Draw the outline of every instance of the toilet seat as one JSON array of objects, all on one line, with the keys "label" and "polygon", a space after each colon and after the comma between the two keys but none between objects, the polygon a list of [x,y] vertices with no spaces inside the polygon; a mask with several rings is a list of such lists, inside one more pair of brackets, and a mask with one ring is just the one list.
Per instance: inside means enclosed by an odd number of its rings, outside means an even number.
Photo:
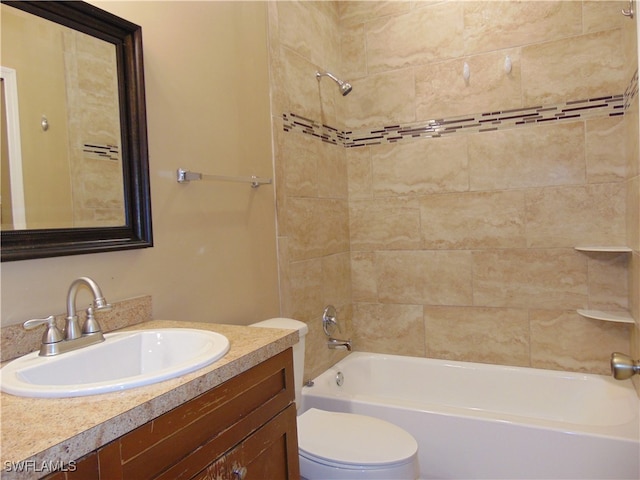
[{"label": "toilet seat", "polygon": [[298,417],[299,454],[311,460],[329,466],[343,468],[372,469],[385,468],[414,461],[418,447],[416,440],[407,432],[394,424],[375,418],[356,414],[325,411],[312,408]]}]

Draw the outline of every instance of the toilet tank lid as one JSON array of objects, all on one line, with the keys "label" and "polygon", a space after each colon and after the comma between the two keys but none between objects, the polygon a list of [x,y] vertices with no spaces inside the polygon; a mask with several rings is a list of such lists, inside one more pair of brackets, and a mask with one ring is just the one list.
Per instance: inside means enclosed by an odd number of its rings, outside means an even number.
[{"label": "toilet tank lid", "polygon": [[255,327],[267,328],[271,328],[290,329],[297,330],[300,338],[304,337],[308,332],[308,326],[303,322],[294,319],[286,318],[272,318],[249,325]]}]

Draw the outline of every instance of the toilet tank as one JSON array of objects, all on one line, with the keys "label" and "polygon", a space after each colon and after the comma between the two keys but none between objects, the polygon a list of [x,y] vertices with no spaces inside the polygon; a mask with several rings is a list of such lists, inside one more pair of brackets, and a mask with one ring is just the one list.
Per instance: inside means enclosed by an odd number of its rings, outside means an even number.
[{"label": "toilet tank", "polygon": [[296,407],[299,409],[301,405],[301,397],[303,382],[305,351],[305,337],[308,332],[308,326],[303,322],[288,318],[273,318],[248,325],[252,327],[271,328],[298,330],[300,341],[293,346],[294,379],[295,389]]}]

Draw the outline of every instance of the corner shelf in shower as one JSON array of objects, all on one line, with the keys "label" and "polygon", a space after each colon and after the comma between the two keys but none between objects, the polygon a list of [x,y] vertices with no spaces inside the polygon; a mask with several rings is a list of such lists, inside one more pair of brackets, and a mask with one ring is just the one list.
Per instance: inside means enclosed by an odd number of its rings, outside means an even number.
[{"label": "corner shelf in shower", "polygon": [[[577,313],[586,318],[612,322],[617,323],[622,323],[633,324],[634,320],[629,313],[624,311],[614,312],[610,312],[595,310],[584,310],[578,309]],[[628,253],[633,252],[631,248],[624,246],[609,246],[590,245],[586,246],[575,246],[575,250],[583,252],[612,253],[616,254],[621,253]]]},{"label": "corner shelf in shower", "polygon": [[593,252],[614,253],[628,253],[633,252],[631,248],[624,246],[597,246],[578,246],[574,247],[576,251],[587,252]]},{"label": "corner shelf in shower", "polygon": [[617,323],[622,323],[633,324],[634,322],[633,318],[631,317],[629,313],[623,311],[619,312],[607,312],[595,310],[584,310],[578,309],[577,312],[580,315],[586,318],[612,322]]}]

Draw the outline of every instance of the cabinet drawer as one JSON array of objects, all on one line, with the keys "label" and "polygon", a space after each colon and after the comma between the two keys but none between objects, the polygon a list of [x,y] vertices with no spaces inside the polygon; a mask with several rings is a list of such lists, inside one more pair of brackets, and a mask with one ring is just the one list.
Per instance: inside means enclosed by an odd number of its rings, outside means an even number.
[{"label": "cabinet drawer", "polygon": [[[237,446],[197,475],[192,480],[242,479],[246,480],[285,479],[296,480],[300,478],[296,429],[296,407],[292,403],[289,407],[244,440]],[[238,473],[244,470],[244,476]]]},{"label": "cabinet drawer", "polygon": [[[294,402],[294,388],[292,350],[288,349],[205,393],[143,425],[85,457],[77,462],[77,471],[55,474],[50,477],[82,480],[165,479],[173,480],[193,477],[266,424]],[[297,442],[295,420],[289,427],[289,441]]]}]

